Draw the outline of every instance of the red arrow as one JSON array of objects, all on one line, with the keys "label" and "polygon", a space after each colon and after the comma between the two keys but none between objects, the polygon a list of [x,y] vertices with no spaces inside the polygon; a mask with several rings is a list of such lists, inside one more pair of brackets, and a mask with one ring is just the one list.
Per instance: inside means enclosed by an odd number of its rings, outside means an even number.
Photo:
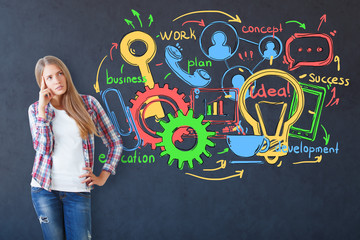
[{"label": "red arrow", "polygon": [[112,47],[110,50],[110,56],[112,62],[113,60],[112,55],[112,51],[114,47],[117,49],[118,45],[117,43],[112,43],[113,46]]},{"label": "red arrow", "polygon": [[[336,92],[336,87],[333,87],[333,89],[331,91],[333,94],[331,99],[327,105],[324,107],[328,107],[332,101],[334,98],[335,100]],[[339,98],[338,98],[334,101],[337,102],[336,105],[339,103]],[[331,107],[333,105],[332,103]]]},{"label": "red arrow", "polygon": [[205,27],[205,24],[203,19],[200,20],[202,21],[187,21],[182,24],[183,27],[186,23],[194,22],[195,23],[199,23],[199,26]]},{"label": "red arrow", "polygon": [[323,21],[326,22],[326,14],[324,14],[320,19],[321,21],[317,30],[319,31],[321,25]]},{"label": "red arrow", "polygon": [[337,106],[339,102],[339,98],[337,98],[331,105],[332,107],[335,103]]}]

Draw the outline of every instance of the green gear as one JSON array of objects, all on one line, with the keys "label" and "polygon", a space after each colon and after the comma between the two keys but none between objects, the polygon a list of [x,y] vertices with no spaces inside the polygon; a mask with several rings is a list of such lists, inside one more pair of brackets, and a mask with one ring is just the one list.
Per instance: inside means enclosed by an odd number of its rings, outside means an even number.
[{"label": "green gear", "polygon": [[[162,138],[162,142],[157,143],[156,146],[162,146],[166,149],[160,153],[160,156],[169,155],[168,165],[171,166],[175,159],[179,160],[178,161],[178,168],[183,169],[185,162],[188,162],[190,169],[193,169],[193,158],[200,164],[204,163],[200,156],[203,152],[207,157],[211,157],[211,153],[206,150],[206,146],[214,147],[215,143],[208,139],[208,137],[217,135],[216,133],[207,131],[206,129],[210,124],[210,122],[203,124],[202,123],[204,116],[200,114],[199,118],[193,118],[193,110],[190,108],[186,117],[180,109],[177,113],[177,117],[172,116],[170,112],[168,115],[169,121],[170,122],[160,121],[160,125],[164,128],[164,132],[157,132],[156,134]],[[188,126],[194,129],[197,134],[197,143],[192,149],[188,150],[183,150],[179,149],[174,145],[172,141],[172,137],[176,130],[183,126]]]}]

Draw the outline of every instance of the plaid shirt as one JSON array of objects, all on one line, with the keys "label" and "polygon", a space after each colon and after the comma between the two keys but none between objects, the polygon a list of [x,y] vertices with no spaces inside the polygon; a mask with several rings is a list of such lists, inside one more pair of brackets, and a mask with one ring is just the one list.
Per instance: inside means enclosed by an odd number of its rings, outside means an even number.
[{"label": "plaid shirt", "polygon": [[[32,177],[45,189],[50,191],[51,181],[52,155],[55,141],[52,129],[52,121],[55,116],[55,112],[53,106],[49,103],[45,108],[46,120],[38,116],[38,101],[30,105],[28,112],[31,132],[32,136],[33,146],[36,152],[32,173]],[[103,142],[109,150],[108,151],[107,160],[104,164],[102,169],[109,172],[113,175],[115,174],[115,169],[120,159],[122,150],[122,141],[120,136],[111,122],[97,99],[89,95],[80,95],[90,116],[94,122],[98,132]],[[83,140],[83,149],[85,164],[86,167],[91,167],[93,170],[94,160],[94,134],[90,134],[88,139]]]}]

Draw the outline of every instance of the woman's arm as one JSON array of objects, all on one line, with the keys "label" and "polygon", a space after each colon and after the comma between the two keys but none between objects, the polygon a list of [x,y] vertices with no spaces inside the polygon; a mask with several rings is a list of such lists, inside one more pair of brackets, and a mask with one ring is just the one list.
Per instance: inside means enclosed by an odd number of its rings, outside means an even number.
[{"label": "woman's arm", "polygon": [[104,164],[102,169],[107,172],[109,172],[113,175],[115,174],[115,170],[118,163],[120,159],[123,148],[122,144],[122,140],[119,134],[114,127],[106,113],[99,102],[93,97],[91,97],[94,109],[97,113],[97,118],[96,127],[99,134],[104,144],[108,149],[107,160]]},{"label": "woman's arm", "polygon": [[45,117],[45,118],[38,116],[35,108],[37,108],[37,104],[33,104],[29,107],[28,111],[29,119],[31,134],[32,134],[33,146],[35,150],[36,151],[43,155],[48,155],[52,152],[53,146],[53,136],[52,132],[50,128],[50,124],[49,120]]},{"label": "woman's arm", "polygon": [[92,96],[88,96],[91,108],[96,112],[96,127],[99,134],[104,144],[108,149],[107,161],[104,163],[101,174],[97,176],[92,172],[92,168],[88,167],[82,168],[88,172],[78,177],[81,178],[85,177],[87,178],[81,182],[85,183],[90,186],[94,185],[103,186],[106,182],[110,174],[115,174],[115,170],[118,163],[120,159],[123,147],[122,146],[122,141],[120,136],[115,129],[115,128],[106,114],[100,103]]},{"label": "woman's arm", "polygon": [[47,117],[45,112],[45,108],[52,98],[53,94],[50,89],[47,88],[44,77],[42,77],[41,84],[41,89],[39,93],[39,101],[31,105],[28,110],[29,120],[33,143],[34,149],[38,152],[43,155],[48,155],[52,152],[53,146],[53,136],[52,132],[50,128],[50,123]]}]

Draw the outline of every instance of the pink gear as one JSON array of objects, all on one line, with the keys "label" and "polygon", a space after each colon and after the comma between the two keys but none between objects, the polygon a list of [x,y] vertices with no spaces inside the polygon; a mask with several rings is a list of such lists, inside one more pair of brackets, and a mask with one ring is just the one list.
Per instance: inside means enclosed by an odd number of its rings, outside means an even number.
[{"label": "pink gear", "polygon": [[[166,83],[163,87],[159,87],[159,84],[155,84],[153,88],[151,89],[145,85],[145,92],[141,92],[139,91],[135,94],[138,96],[133,99],[129,101],[134,105],[130,109],[134,119],[135,124],[137,128],[139,134],[143,141],[142,145],[145,146],[148,144],[151,144],[151,148],[154,149],[156,148],[156,143],[161,142],[162,138],[160,137],[155,137],[150,135],[142,128],[141,123],[142,120],[140,116],[140,111],[147,100],[153,97],[166,97],[174,101],[177,105],[178,109],[174,109],[175,113],[180,108],[184,114],[187,114],[190,103],[184,102],[185,94],[177,94],[178,88],[170,89]],[[180,135],[173,141],[180,141],[184,140],[181,138],[182,134],[178,134]]]}]

